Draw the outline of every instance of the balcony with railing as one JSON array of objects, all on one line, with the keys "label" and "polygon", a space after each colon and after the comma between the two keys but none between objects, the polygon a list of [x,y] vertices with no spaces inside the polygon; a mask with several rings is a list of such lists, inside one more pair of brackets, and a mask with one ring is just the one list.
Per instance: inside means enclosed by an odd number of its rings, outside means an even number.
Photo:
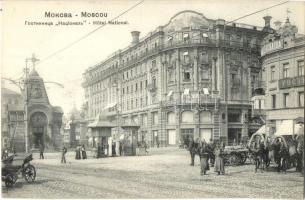
[{"label": "balcony with railing", "polygon": [[304,76],[296,76],[298,77],[294,77],[281,79],[278,81],[279,87],[280,89],[284,89],[288,88],[304,86]]},{"label": "balcony with railing", "polygon": [[164,106],[169,106],[188,105],[200,105],[213,106],[218,105],[220,100],[219,97],[214,96],[210,95],[206,95],[202,94],[198,95],[199,94],[187,95],[183,95],[182,93],[182,95],[174,97],[173,96],[169,98],[168,96],[165,100],[161,101],[161,105]]},{"label": "balcony with railing", "polygon": [[264,81],[255,81],[253,84],[253,88],[254,90],[259,89],[265,89],[266,87],[266,82]]}]

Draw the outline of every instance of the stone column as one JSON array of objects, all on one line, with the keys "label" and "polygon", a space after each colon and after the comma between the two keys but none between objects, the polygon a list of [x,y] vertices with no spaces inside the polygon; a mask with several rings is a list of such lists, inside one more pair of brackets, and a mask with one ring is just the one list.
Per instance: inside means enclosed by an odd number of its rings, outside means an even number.
[{"label": "stone column", "polygon": [[176,109],[176,137],[177,135],[176,139],[176,143],[179,144],[180,138],[181,137],[180,132],[180,123],[181,125],[180,121],[180,117],[181,113],[180,114],[180,109]]},{"label": "stone column", "polygon": [[198,51],[196,47],[194,50],[194,60],[193,58],[194,62],[193,72],[194,84],[194,91],[197,91],[198,89],[198,78],[199,74],[198,65]]},{"label": "stone column", "polygon": [[194,113],[194,124],[195,122],[194,131],[194,139],[195,139],[199,138],[200,132],[200,114],[198,110],[195,110]]},{"label": "stone column", "polygon": [[179,50],[177,50],[176,55],[176,57],[175,55],[177,61],[176,64],[176,73],[177,89],[178,89],[177,94],[177,99],[179,104],[181,101],[181,78],[180,63],[180,59]]},{"label": "stone column", "polygon": [[216,67],[217,81],[217,87],[220,93],[219,95],[224,99],[225,98],[226,90],[226,71],[225,69],[226,67],[223,62],[223,52],[219,49],[218,48],[217,55],[217,61],[215,67]]}]

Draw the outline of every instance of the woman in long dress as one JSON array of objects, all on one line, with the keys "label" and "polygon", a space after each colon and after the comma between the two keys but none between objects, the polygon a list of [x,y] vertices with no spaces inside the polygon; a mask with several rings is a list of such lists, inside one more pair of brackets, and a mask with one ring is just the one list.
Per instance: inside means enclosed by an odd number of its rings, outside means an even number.
[{"label": "woman in long dress", "polygon": [[75,159],[79,160],[80,158],[81,160],[81,155],[80,148],[78,145],[76,148],[76,154]]},{"label": "woman in long dress", "polygon": [[82,159],[87,159],[87,157],[85,147],[83,144],[81,148]]},{"label": "woman in long dress", "polygon": [[223,148],[218,142],[215,149],[215,169],[214,167],[215,173],[216,171],[218,175],[223,174],[225,173],[224,164],[223,152]]}]

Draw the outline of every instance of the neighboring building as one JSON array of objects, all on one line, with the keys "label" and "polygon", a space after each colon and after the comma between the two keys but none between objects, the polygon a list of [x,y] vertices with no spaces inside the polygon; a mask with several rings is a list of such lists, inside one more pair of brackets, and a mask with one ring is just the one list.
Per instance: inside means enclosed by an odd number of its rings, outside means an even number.
[{"label": "neighboring building", "polygon": [[[2,92],[2,104],[3,112],[1,113],[2,123],[7,123],[2,130],[4,133],[1,140],[5,140],[5,135],[10,138],[10,147],[14,148],[18,152],[24,152],[26,148],[26,138],[28,142],[28,150],[36,150],[41,144],[47,150],[59,149],[62,144],[62,136],[60,133],[63,112],[61,108],[52,106],[49,101],[45,88],[43,80],[38,74],[34,68],[29,75],[28,79],[26,80],[27,84],[27,88],[22,95],[3,89]],[[26,98],[27,100],[28,135],[26,135],[25,117],[24,116],[26,107],[25,102]],[[5,130],[9,130],[9,134],[5,133]]]},{"label": "neighboring building", "polygon": [[298,31],[297,26],[290,24],[288,17],[285,23],[282,27],[280,22],[275,22],[276,30],[273,34],[268,35],[263,41],[263,44],[261,52],[263,71],[263,78],[266,83],[265,86],[265,106],[267,118],[267,131],[272,134],[279,130],[283,121],[293,120],[299,117],[304,117],[304,60],[305,36],[297,33]]},{"label": "neighboring building", "polygon": [[[85,90],[85,106],[87,110],[87,119],[90,123],[101,113],[107,116],[110,122],[117,125],[134,123],[140,125],[138,139],[147,141],[152,145],[160,144],[161,146],[174,145],[184,141],[187,137],[202,138],[208,141],[212,139],[217,140],[221,139],[229,143],[239,142],[245,137],[249,137],[249,129],[253,125],[250,117],[252,104],[250,100],[253,87],[250,80],[256,80],[260,75],[261,68],[260,61],[260,44],[262,39],[268,32],[272,32],[270,25],[270,18],[265,18],[265,27],[263,28],[242,24],[228,23],[223,19],[214,20],[208,19],[200,13],[192,11],[183,11],[172,17],[167,24],[158,28],[143,38],[139,39],[140,32],[132,31],[132,44],[125,49],[117,51],[104,61],[86,70],[83,75],[84,79],[83,86]],[[123,130],[114,128],[112,132],[113,139],[118,139]]]},{"label": "neighboring building", "polygon": [[[25,135],[24,126],[24,100],[21,94],[6,88],[1,88],[1,140],[2,148],[6,147],[9,148],[15,148],[17,151],[19,147],[18,145],[13,145],[16,143],[20,144],[19,143],[24,140]],[[24,146],[20,147],[24,149]]]},{"label": "neighboring building", "polygon": [[87,122],[85,121],[81,115],[81,113],[74,107],[70,114],[70,119],[65,124],[63,138],[64,136],[64,145],[65,143],[66,147],[73,148],[77,147],[79,145],[83,145],[88,146],[87,126]]},{"label": "neighboring building", "polygon": [[70,121],[66,123],[65,124],[65,125],[63,129],[64,129],[63,132],[63,142],[65,146],[65,147],[70,148],[71,146],[70,131]]}]

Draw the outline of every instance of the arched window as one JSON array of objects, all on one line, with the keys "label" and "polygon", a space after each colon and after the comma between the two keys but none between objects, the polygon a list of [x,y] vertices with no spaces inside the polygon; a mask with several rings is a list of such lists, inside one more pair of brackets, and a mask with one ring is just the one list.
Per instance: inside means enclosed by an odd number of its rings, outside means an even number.
[{"label": "arched window", "polygon": [[167,123],[170,124],[175,124],[176,120],[175,119],[175,113],[173,112],[169,112],[167,115]]},{"label": "arched window", "polygon": [[200,122],[203,123],[211,123],[212,121],[212,119],[211,112],[207,111],[202,111],[200,114]]},{"label": "arched window", "polygon": [[184,111],[182,114],[181,119],[182,123],[193,123],[194,121],[194,115],[192,111]]}]

